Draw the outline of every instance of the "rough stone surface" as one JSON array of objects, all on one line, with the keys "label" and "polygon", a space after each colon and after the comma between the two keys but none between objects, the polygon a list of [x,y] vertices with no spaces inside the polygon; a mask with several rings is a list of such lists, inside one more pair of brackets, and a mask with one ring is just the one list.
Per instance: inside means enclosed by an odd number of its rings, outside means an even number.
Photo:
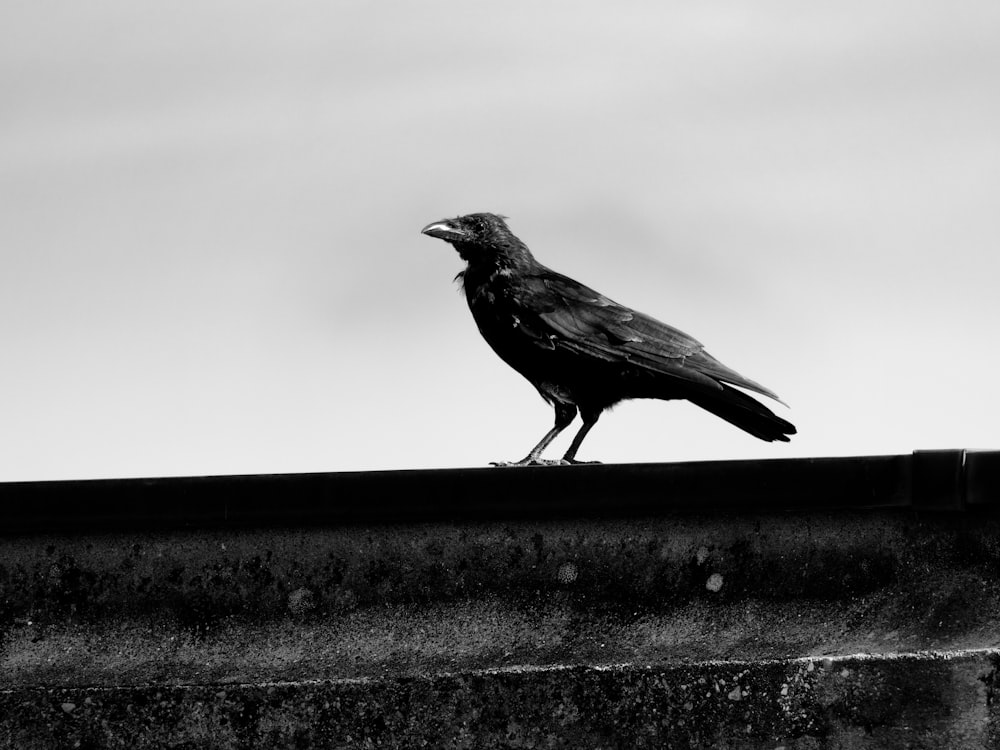
[{"label": "rough stone surface", "polygon": [[710,663],[692,666],[519,669],[401,678],[219,686],[148,686],[128,688],[43,688],[0,692],[0,742],[26,750],[70,747],[147,748],[694,748],[978,748],[992,746],[995,736],[996,652],[880,659],[858,657],[761,662]]},{"label": "rough stone surface", "polygon": [[988,514],[931,514],[902,510],[712,515],[684,513],[624,521],[420,524],[299,529],[17,536],[0,543],[0,747],[268,747],[565,747],[898,748],[1000,746],[996,702],[996,650],[1000,645],[1000,521]]}]

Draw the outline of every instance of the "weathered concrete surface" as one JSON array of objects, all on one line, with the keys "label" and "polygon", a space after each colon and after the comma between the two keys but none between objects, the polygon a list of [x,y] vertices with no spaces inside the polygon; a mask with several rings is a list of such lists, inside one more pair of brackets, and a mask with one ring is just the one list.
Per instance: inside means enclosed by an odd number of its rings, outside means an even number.
[{"label": "weathered concrete surface", "polygon": [[934,513],[910,508],[779,512],[663,512],[651,517],[321,525],[297,527],[9,534],[0,541],[0,747],[267,747],[536,747],[929,748],[1000,747],[995,691],[1000,637],[1000,520],[981,491],[978,512]]},{"label": "weathered concrete surface", "polygon": [[981,516],[919,516],[911,512],[855,512],[742,517],[680,516],[612,522],[505,524],[430,524],[403,527],[176,533],[164,535],[36,536],[8,539],[0,548],[0,688],[36,684],[115,684],[126,676],[134,682],[242,681],[375,676],[391,671],[474,669],[517,664],[659,662],[1000,646],[1000,521]]},{"label": "weathered concrete surface", "polygon": [[511,523],[444,523],[335,528],[63,535],[43,534],[4,538],[0,547],[0,585],[8,615],[62,620],[107,614],[169,612],[194,622],[230,614],[268,618],[288,615],[291,592],[306,588],[313,596],[307,609],[339,614],[372,604],[447,601],[493,595],[512,597],[566,590],[603,601],[642,602],[651,606],[705,596],[706,580],[714,573],[724,578],[718,595],[728,601],[748,596],[778,599],[805,597],[836,599],[920,581],[940,570],[993,575],[1000,567],[1000,517],[982,514],[933,514],[899,510],[808,513],[672,514],[630,520]]},{"label": "weathered concrete surface", "polygon": [[576,600],[562,591],[545,600],[513,602],[496,599],[404,606],[371,606],[338,616],[296,616],[251,622],[235,617],[195,625],[174,619],[130,616],[48,625],[31,620],[8,630],[0,663],[0,689],[44,685],[102,686],[156,684],[227,683],[403,676],[525,665],[608,664],[689,664],[718,660],[774,659],[861,653],[903,653],[1000,647],[1000,599],[994,589],[983,594],[980,581],[945,581],[943,591],[930,585],[896,594],[886,592],[837,601],[804,598],[793,602],[746,598],[734,602],[692,601],[656,610]]},{"label": "weathered concrete surface", "polygon": [[981,748],[997,746],[1000,736],[996,703],[997,651],[948,655],[930,654],[891,658],[851,657],[773,661],[706,663],[691,666],[535,668],[397,678],[241,685],[138,686],[133,688],[41,688],[0,692],[0,742],[26,750],[75,747],[142,748],[674,748]]}]

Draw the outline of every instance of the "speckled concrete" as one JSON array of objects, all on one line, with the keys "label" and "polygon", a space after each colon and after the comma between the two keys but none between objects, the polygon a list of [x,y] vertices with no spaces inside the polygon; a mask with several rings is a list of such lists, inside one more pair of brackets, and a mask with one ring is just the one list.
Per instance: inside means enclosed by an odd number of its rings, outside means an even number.
[{"label": "speckled concrete", "polygon": [[720,662],[677,667],[527,668],[416,677],[243,685],[142,686],[126,690],[111,688],[43,688],[0,692],[0,742],[26,750],[79,747],[168,748],[660,748],[977,748],[994,747],[1000,736],[993,699],[996,688],[996,652],[943,655],[933,654],[895,658],[850,657],[754,662]]},{"label": "speckled concrete", "polygon": [[989,515],[851,511],[726,515],[677,514],[625,521],[481,523],[100,535],[29,535],[4,539],[0,552],[0,747],[333,747],[728,747],[1000,747],[994,695],[1000,632],[1000,522]]}]

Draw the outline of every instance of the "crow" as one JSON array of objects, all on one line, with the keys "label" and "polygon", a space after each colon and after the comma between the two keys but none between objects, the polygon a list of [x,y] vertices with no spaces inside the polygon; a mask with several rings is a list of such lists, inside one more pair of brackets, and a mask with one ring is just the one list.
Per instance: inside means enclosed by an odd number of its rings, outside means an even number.
[{"label": "crow", "polygon": [[[421,233],[451,243],[467,265],[458,275],[474,319],[483,337],[501,359],[526,378],[555,410],[555,424],[523,460],[496,465],[574,464],[582,442],[604,411],[622,400],[639,398],[686,399],[764,441],[787,441],[796,428],[733,385],[780,401],[774,392],[744,377],[709,355],[698,341],[679,330],[615,302],[592,289],[539,263],[521,240],[510,231],[503,216],[490,213],[477,213],[430,223]],[[579,410],[583,423],[560,462],[540,459],[543,451],[575,418]]]}]

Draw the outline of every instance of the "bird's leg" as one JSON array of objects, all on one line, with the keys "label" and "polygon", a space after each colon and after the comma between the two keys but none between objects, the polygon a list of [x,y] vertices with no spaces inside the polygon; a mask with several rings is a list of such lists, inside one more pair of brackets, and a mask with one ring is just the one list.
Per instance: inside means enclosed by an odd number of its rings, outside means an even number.
[{"label": "bird's leg", "polygon": [[601,414],[601,410],[585,410],[581,409],[581,415],[583,422],[582,426],[574,437],[567,451],[564,455],[562,461],[569,464],[592,463],[600,463],[598,462],[583,462],[575,459],[576,454],[586,436],[590,430],[597,422]]},{"label": "bird's leg", "polygon": [[565,461],[545,461],[540,458],[541,454],[550,443],[572,422],[578,410],[574,404],[555,402],[555,424],[529,453],[526,457],[516,462],[494,462],[493,466],[515,466],[559,464]]}]

